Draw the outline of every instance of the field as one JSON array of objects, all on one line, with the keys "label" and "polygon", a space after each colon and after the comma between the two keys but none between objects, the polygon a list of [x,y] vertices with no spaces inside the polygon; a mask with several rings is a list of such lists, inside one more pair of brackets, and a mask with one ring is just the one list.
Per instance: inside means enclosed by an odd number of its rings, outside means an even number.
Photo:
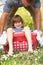
[{"label": "field", "polygon": [[0,65],[43,65],[43,47],[41,47],[37,50],[34,50],[33,54],[29,54],[28,52],[18,52],[14,53],[14,55],[13,56],[9,56],[6,54],[1,50],[0,51]]}]

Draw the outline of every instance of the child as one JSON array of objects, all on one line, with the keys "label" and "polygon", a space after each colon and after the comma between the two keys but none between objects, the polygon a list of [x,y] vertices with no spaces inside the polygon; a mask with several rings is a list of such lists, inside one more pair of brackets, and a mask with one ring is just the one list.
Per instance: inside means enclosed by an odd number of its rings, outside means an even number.
[{"label": "child", "polygon": [[18,32],[18,33],[23,31],[24,33],[25,31],[25,36],[26,36],[28,43],[29,48],[28,46],[28,52],[33,53],[32,44],[31,35],[30,28],[28,27],[24,27],[24,24],[22,19],[19,15],[15,15],[12,19],[12,25],[11,23],[12,27],[13,28],[8,28],[7,30],[7,34],[9,45],[9,50],[8,54],[11,55],[13,54],[13,50],[12,41],[13,37],[12,33],[14,32],[14,33]]}]

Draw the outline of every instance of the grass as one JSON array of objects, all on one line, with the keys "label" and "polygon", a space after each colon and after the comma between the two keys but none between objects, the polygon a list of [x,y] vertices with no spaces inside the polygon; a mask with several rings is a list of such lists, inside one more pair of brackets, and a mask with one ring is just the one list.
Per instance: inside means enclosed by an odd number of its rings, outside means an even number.
[{"label": "grass", "polygon": [[39,49],[34,51],[33,54],[29,54],[28,52],[18,52],[14,53],[14,55],[13,56],[9,56],[1,51],[0,52],[0,65],[43,65],[43,47],[39,48]]}]

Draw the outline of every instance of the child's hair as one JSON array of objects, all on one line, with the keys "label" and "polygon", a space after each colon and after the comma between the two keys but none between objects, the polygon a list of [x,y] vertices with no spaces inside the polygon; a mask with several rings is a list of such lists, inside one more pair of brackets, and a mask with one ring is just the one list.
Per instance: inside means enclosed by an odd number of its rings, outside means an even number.
[{"label": "child's hair", "polygon": [[12,19],[12,27],[15,28],[14,25],[14,23],[21,22],[23,25],[21,28],[25,27],[24,26],[24,23],[22,17],[19,15],[14,15],[14,17]]}]

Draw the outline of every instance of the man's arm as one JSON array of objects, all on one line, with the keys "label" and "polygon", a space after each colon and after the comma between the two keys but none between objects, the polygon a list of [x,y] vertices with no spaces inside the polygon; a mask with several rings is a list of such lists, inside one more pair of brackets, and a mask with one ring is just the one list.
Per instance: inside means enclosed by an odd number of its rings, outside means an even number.
[{"label": "man's arm", "polygon": [[40,8],[34,8],[35,14],[35,19],[34,23],[35,27],[34,25],[35,29],[40,30],[41,28],[41,13]]},{"label": "man's arm", "polygon": [[11,20],[18,8],[19,7],[12,7],[11,11],[9,12],[11,13],[5,12],[3,12],[1,17],[0,20],[0,33],[4,32],[3,31],[4,26],[5,22]]},{"label": "man's arm", "polygon": [[3,12],[1,17],[0,20],[0,35],[2,33],[4,26],[5,23],[7,19],[8,13],[7,12]]},{"label": "man's arm", "polygon": [[40,9],[41,5],[40,0],[36,0],[34,6],[33,4],[35,14],[34,19],[34,23],[35,27],[34,25],[35,29],[40,30],[41,28],[41,13]]},{"label": "man's arm", "polygon": [[2,33],[4,26],[5,23],[7,19],[7,17],[10,12],[12,8],[13,2],[12,0],[6,0],[3,10],[2,17],[1,15],[0,22],[0,35]]}]

